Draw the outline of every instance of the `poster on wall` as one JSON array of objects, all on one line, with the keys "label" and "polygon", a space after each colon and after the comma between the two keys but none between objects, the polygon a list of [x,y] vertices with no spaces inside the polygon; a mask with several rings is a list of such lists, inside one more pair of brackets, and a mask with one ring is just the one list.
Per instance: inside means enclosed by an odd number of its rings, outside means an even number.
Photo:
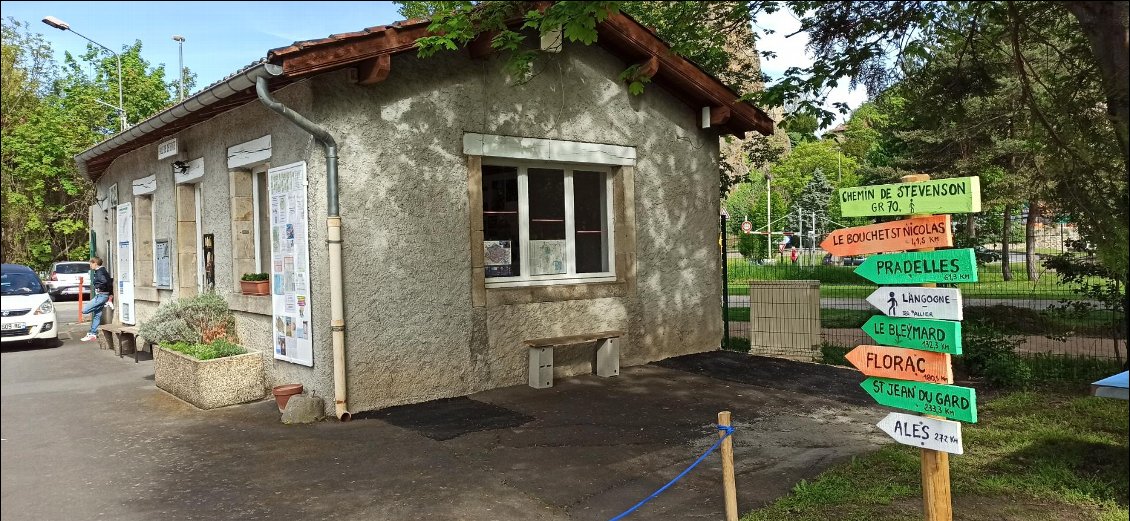
[{"label": "poster on wall", "polygon": [[530,275],[562,274],[566,272],[566,240],[530,240]]},{"label": "poster on wall", "polygon": [[154,254],[155,264],[155,286],[160,289],[172,289],[171,252],[170,243],[168,239],[159,239],[155,241],[155,250]]},{"label": "poster on wall", "polygon": [[511,241],[505,240],[495,240],[491,241],[484,241],[484,256],[486,277],[505,277],[512,276],[512,256]]},{"label": "poster on wall", "polygon": [[121,323],[131,325],[136,323],[134,312],[133,252],[133,219],[131,203],[122,203],[117,206],[117,220],[116,218],[118,251],[117,260],[118,264],[116,277],[117,287],[117,302]]},{"label": "poster on wall", "polygon": [[311,323],[311,312],[307,201],[307,175],[305,161],[268,170],[268,198],[270,211],[271,245],[271,290],[273,313],[273,349],[275,358],[307,366],[313,366]]}]

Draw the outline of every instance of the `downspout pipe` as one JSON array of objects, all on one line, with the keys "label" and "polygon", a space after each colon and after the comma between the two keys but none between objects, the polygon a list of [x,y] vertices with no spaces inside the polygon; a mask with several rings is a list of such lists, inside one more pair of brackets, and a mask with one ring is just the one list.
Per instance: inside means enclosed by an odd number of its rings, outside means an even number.
[{"label": "downspout pipe", "polygon": [[265,105],[313,136],[323,146],[326,165],[327,191],[327,241],[329,248],[332,340],[334,375],[335,413],[339,421],[348,421],[351,417],[347,405],[347,393],[344,337],[345,325],[343,306],[342,264],[341,245],[341,221],[339,213],[337,160],[337,142],[324,128],[322,128],[270,96],[266,77],[257,77],[255,85],[258,99]]}]

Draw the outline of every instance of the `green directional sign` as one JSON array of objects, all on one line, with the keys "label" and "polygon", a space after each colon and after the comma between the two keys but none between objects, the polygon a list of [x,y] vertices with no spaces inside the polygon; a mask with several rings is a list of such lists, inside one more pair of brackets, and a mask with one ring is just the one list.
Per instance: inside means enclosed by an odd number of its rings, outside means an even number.
[{"label": "green directional sign", "polygon": [[842,216],[847,217],[882,216],[900,216],[916,214],[955,213],[976,213],[981,211],[979,177],[963,177],[965,178],[943,179],[922,182],[864,186],[839,189],[838,193]]},{"label": "green directional sign", "polygon": [[930,252],[918,252],[883,254],[870,256],[855,269],[855,273],[873,282],[880,284],[962,283],[978,282],[978,275],[974,252],[972,249],[949,249]]},{"label": "green directional sign", "polygon": [[961,323],[955,321],[920,319],[892,318],[875,314],[862,327],[865,333],[881,345],[902,347],[958,355],[962,354],[961,333]]},{"label": "green directional sign", "polygon": [[924,413],[972,423],[977,423],[976,396],[975,389],[957,386],[890,379],[886,378],[869,377],[861,383],[861,387],[881,405]]}]

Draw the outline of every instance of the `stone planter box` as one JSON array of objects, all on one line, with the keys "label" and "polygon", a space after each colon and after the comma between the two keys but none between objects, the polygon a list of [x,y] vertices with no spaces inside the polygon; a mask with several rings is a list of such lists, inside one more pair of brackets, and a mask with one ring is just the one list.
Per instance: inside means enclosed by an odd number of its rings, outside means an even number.
[{"label": "stone planter box", "polygon": [[202,409],[210,409],[262,399],[265,395],[264,363],[260,352],[253,351],[240,355],[201,361],[175,351],[156,346],[154,350],[154,374],[157,387]]}]

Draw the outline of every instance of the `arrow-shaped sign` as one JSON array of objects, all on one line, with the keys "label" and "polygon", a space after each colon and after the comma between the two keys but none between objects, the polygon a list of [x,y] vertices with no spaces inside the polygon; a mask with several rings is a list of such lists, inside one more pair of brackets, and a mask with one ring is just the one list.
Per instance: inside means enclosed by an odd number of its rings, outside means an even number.
[{"label": "arrow-shaped sign", "polygon": [[870,376],[935,383],[949,384],[954,382],[949,354],[892,347],[868,345],[859,345],[844,357],[865,375]]},{"label": "arrow-shaped sign", "polygon": [[863,331],[879,344],[959,355],[962,353],[961,332],[961,322],[937,320],[891,318],[875,314],[862,327]]},{"label": "arrow-shaped sign", "polygon": [[860,386],[881,405],[920,412],[972,423],[977,423],[976,396],[975,389],[957,386],[869,377]]},{"label": "arrow-shaped sign", "polygon": [[855,269],[855,273],[873,282],[881,284],[959,283],[977,282],[978,277],[973,249],[948,249],[930,252],[916,252],[875,255],[867,258],[860,266]]},{"label": "arrow-shaped sign", "polygon": [[838,194],[842,216],[847,217],[878,216],[897,216],[915,214],[977,213],[981,211],[979,177],[966,177],[964,178],[943,179],[921,182],[863,186],[839,189]]},{"label": "arrow-shaped sign", "polygon": [[958,455],[963,454],[963,445],[961,433],[961,423],[952,421],[911,415],[902,413],[892,412],[880,421],[877,425],[893,439],[899,443],[912,446],[936,450]]},{"label": "arrow-shaped sign", "polygon": [[845,256],[928,248],[947,248],[953,245],[950,223],[952,218],[947,214],[894,221],[865,226],[840,229],[832,232],[820,243],[821,248],[836,256]]},{"label": "arrow-shaped sign", "polygon": [[963,308],[961,295],[959,290],[950,288],[938,288],[894,286],[882,286],[866,298],[871,305],[892,317],[917,318],[960,321],[963,317]]}]

